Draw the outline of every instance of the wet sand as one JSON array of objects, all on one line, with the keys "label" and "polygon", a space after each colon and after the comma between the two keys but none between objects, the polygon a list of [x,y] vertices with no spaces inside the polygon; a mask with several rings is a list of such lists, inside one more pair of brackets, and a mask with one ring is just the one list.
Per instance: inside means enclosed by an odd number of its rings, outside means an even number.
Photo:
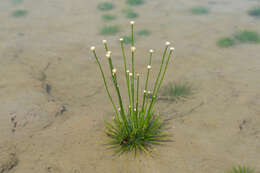
[{"label": "wet sand", "polygon": [[[199,173],[203,172],[222,173],[227,169],[235,165],[245,165],[260,170],[260,67],[260,44],[238,44],[233,47],[223,49],[216,47],[216,40],[221,37],[228,36],[241,29],[250,29],[260,32],[260,21],[247,15],[247,10],[251,7],[257,5],[260,1],[228,0],[209,1],[203,0],[196,1],[166,0],[161,1],[149,0],[143,5],[134,8],[141,15],[136,21],[137,30],[145,28],[151,31],[151,36],[137,38],[136,45],[137,49],[136,70],[141,73],[145,72],[145,67],[149,48],[155,49],[156,55],[153,62],[153,72],[157,71],[165,40],[171,41],[176,49],[174,60],[170,63],[165,82],[186,81],[192,84],[194,88],[194,94],[184,101],[174,102],[159,101],[157,107],[158,112],[162,114],[163,119],[172,119],[169,123],[169,133],[173,135],[174,142],[168,143],[163,146],[156,146],[150,156],[140,155],[135,158],[131,155],[124,155],[120,157],[113,157],[113,152],[105,149],[102,143],[107,139],[104,133],[104,121],[112,118],[112,108],[107,97],[97,66],[89,50],[90,46],[95,45],[99,55],[104,55],[101,39],[107,39],[113,52],[115,66],[122,67],[118,38],[130,32],[128,20],[121,16],[121,10],[127,6],[123,1],[110,0],[116,4],[116,9],[110,12],[118,15],[118,19],[110,23],[120,25],[121,32],[115,36],[99,36],[99,31],[104,24],[100,16],[104,13],[96,9],[98,2],[93,0],[79,0],[75,1],[65,0],[51,0],[41,1],[26,0],[19,4],[13,4],[8,1],[0,1],[0,43],[0,171],[13,173],[102,173],[130,173],[134,172],[143,173],[168,173],[172,172],[187,173]],[[198,16],[190,14],[189,9],[195,6],[207,6],[211,12],[206,15]],[[17,9],[24,9],[29,10],[27,16],[18,18],[11,17],[11,13]]]}]

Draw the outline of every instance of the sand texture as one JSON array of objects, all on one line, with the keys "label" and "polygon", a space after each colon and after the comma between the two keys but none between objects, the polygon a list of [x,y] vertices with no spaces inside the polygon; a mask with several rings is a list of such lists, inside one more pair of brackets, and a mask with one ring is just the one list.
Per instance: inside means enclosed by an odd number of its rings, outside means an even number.
[{"label": "sand texture", "polygon": [[[173,135],[174,142],[155,147],[150,156],[139,155],[135,158],[129,154],[114,158],[112,151],[106,150],[102,144],[107,139],[104,133],[104,120],[112,120],[113,110],[108,98],[96,63],[89,49],[94,44],[106,71],[108,70],[101,39],[107,39],[113,54],[114,65],[119,69],[119,78],[122,79],[122,58],[120,54],[119,37],[130,32],[129,22],[120,11],[127,7],[125,1],[111,0],[117,7],[109,13],[117,14],[117,19],[107,24],[119,24],[120,32],[114,36],[101,36],[98,31],[105,25],[100,16],[105,13],[96,9],[99,0],[25,0],[21,3],[13,3],[8,0],[1,0],[0,5],[0,164],[0,173],[173,173],[222,173],[231,166],[244,165],[260,170],[260,44],[238,44],[229,48],[218,48],[215,42],[221,37],[231,35],[238,30],[245,29],[260,31],[260,20],[247,15],[247,9],[258,4],[260,0],[146,0],[146,4],[133,8],[140,14],[136,21],[136,29],[150,29],[151,36],[136,37],[136,70],[143,75],[148,59],[148,49],[156,49],[153,61],[153,77],[159,68],[160,60],[165,41],[170,40],[175,47],[174,60],[170,62],[164,84],[171,82],[189,82],[193,87],[193,94],[188,98],[175,102],[160,100],[155,109],[161,114],[163,119],[169,119],[169,133]],[[192,15],[188,10],[195,6],[205,6],[211,10],[208,15]],[[29,12],[23,17],[13,17],[12,12],[18,9],[24,9]],[[129,46],[126,53],[130,53]],[[121,87],[124,81],[120,80]]]}]

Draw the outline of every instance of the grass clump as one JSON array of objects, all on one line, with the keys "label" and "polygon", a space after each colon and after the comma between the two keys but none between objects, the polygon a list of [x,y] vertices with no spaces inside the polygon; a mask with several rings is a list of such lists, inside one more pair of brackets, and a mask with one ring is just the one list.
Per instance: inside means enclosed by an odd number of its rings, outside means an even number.
[{"label": "grass clump", "polygon": [[191,9],[191,13],[197,15],[201,15],[208,14],[209,13],[209,9],[204,7],[194,7],[192,8]]},{"label": "grass clump", "polygon": [[[110,101],[114,110],[114,115],[113,122],[106,122],[106,134],[110,139],[108,143],[109,147],[121,154],[125,152],[133,152],[136,154],[138,151],[148,153],[150,150],[153,144],[160,144],[169,140],[163,130],[163,123],[158,115],[154,113],[154,106],[161,86],[166,73],[169,62],[174,49],[169,47],[170,43],[166,42],[159,71],[156,78],[152,91],[149,90],[150,76],[152,59],[154,50],[150,50],[149,57],[145,79],[145,84],[143,88],[143,92],[140,92],[140,75],[135,70],[135,53],[136,51],[134,37],[134,23],[132,20],[131,25],[131,64],[129,70],[127,66],[126,51],[123,37],[120,40],[120,45],[122,53],[124,73],[119,75],[113,63],[112,53],[108,46],[107,41],[103,39],[104,46],[109,67],[109,71],[115,92],[116,92],[118,102],[118,106],[116,106],[114,99],[111,95],[104,72],[99,59],[95,51],[95,47],[90,47],[96,60],[104,82],[104,85]],[[127,103],[123,104],[122,92],[119,87],[118,83],[118,79],[120,76],[124,76],[127,93]],[[148,96],[151,96],[150,100]]]},{"label": "grass clump", "polygon": [[23,3],[23,0],[12,0],[13,5],[14,4],[18,4]]},{"label": "grass clump", "polygon": [[27,15],[28,13],[28,11],[26,10],[17,10],[13,12],[12,15],[14,17],[23,17]]},{"label": "grass clump", "polygon": [[149,36],[150,35],[150,31],[146,29],[142,29],[144,30],[140,30],[136,33],[140,36]]},{"label": "grass clump", "polygon": [[260,37],[258,33],[254,31],[246,30],[242,30],[244,31],[237,32],[234,36],[236,39],[242,43],[259,43],[260,41]]},{"label": "grass clump", "polygon": [[233,37],[225,37],[221,38],[217,41],[217,45],[220,47],[224,48],[226,47],[230,47],[236,44],[237,43],[260,43],[260,36],[257,32],[248,30],[243,30],[238,32],[234,34],[233,33]]},{"label": "grass clump", "polygon": [[260,6],[256,6],[248,10],[248,14],[251,16],[258,17],[260,17]]},{"label": "grass clump", "polygon": [[113,3],[109,2],[103,2],[98,4],[97,8],[102,11],[107,11],[111,10],[115,8],[115,5]]},{"label": "grass clump", "polygon": [[184,98],[192,94],[192,89],[190,85],[186,83],[168,83],[162,90],[161,95],[163,96],[168,98],[166,99],[175,100],[179,99]]},{"label": "grass clump", "polygon": [[111,14],[103,14],[102,17],[103,21],[107,22],[110,21],[117,19],[116,18],[116,16]]},{"label": "grass clump", "polygon": [[230,37],[222,37],[224,38],[220,38],[217,42],[217,45],[220,47],[224,48],[233,46],[235,43],[234,39]]},{"label": "grass clump", "polygon": [[103,35],[114,35],[119,32],[119,27],[117,25],[113,25],[111,26],[105,26],[101,29],[100,34]]},{"label": "grass clump", "polygon": [[144,0],[127,0],[127,4],[128,4],[133,6],[140,5],[144,4]]},{"label": "grass clump", "polygon": [[254,173],[254,169],[250,169],[252,168],[237,166],[239,167],[234,167],[226,172],[227,173]]},{"label": "grass clump", "polygon": [[128,8],[121,11],[125,14],[126,17],[130,19],[137,18],[139,16],[138,13],[134,12],[135,11],[130,8]]}]

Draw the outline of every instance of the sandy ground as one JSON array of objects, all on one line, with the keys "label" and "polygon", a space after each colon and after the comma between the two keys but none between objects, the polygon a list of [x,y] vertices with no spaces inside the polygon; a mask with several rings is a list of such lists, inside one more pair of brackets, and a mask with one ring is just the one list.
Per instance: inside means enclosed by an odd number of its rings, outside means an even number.
[{"label": "sandy ground", "polygon": [[[96,64],[89,50],[89,46],[96,45],[99,55],[104,55],[101,40],[105,38],[97,33],[104,24],[100,17],[102,13],[96,9],[98,1],[94,0],[47,0],[43,1],[27,0],[20,4],[13,4],[8,0],[0,2],[0,128],[0,173],[8,173],[117,173],[168,173],[172,172],[187,173],[223,173],[226,169],[238,164],[250,166],[260,171],[260,45],[248,44],[239,44],[231,48],[221,49],[216,46],[216,41],[219,37],[232,35],[236,31],[242,29],[250,29],[260,31],[260,21],[248,16],[246,11],[251,7],[260,3],[256,0],[199,0],[195,1],[187,0],[147,0],[146,4],[134,9],[141,15],[136,21],[138,29],[148,28],[152,33],[150,37],[137,38],[137,71],[144,73],[148,49],[153,48],[157,51],[153,62],[154,66],[153,71],[157,70],[164,43],[167,40],[172,41],[176,49],[174,60],[170,65],[165,82],[186,81],[194,86],[194,94],[184,101],[174,102],[159,101],[157,109],[165,119],[170,118],[169,132],[173,134],[175,142],[169,143],[163,146],[156,146],[150,156],[140,155],[135,158],[131,155],[124,155],[120,157],[113,157],[113,152],[105,149],[102,144],[106,138],[104,134],[104,120],[111,119],[113,111],[108,99]],[[122,62],[119,52],[119,44],[117,40],[120,36],[129,32],[129,21],[120,15],[122,9],[126,7],[124,1],[112,0],[116,5],[116,9],[110,13],[118,14],[118,19],[110,24],[118,24],[122,31],[115,36],[106,37],[114,54],[115,66],[120,67]],[[212,13],[202,16],[194,16],[189,13],[189,8],[200,5],[208,7]],[[15,18],[10,15],[15,9],[25,9],[29,11],[28,16],[21,18]]]}]

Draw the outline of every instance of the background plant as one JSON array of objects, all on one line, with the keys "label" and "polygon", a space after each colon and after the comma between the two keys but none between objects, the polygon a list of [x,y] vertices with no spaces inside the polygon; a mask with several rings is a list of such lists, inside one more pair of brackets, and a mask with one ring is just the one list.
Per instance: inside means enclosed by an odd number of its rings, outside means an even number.
[{"label": "background plant", "polygon": [[227,173],[254,173],[254,169],[251,168],[238,166],[239,167],[234,167],[226,172]]},{"label": "background plant", "polygon": [[208,8],[202,7],[194,7],[192,8],[191,9],[191,13],[194,14],[199,15],[208,14],[209,12]]},{"label": "background plant", "polygon": [[248,10],[248,14],[255,17],[260,17],[260,6],[254,6],[256,7],[252,7],[252,8]]},{"label": "background plant", "polygon": [[224,38],[220,38],[217,42],[217,45],[220,47],[230,47],[234,45],[235,43],[234,39],[230,37],[222,37]]},{"label": "background plant", "polygon": [[140,30],[136,33],[140,36],[149,36],[150,35],[150,31],[146,29],[141,29],[143,30]]},{"label": "background plant", "polygon": [[119,32],[119,27],[116,25],[111,25],[109,26],[105,26],[101,29],[100,34],[103,35],[114,35]]},{"label": "background plant", "polygon": [[14,17],[23,17],[27,15],[28,13],[28,11],[26,10],[17,10],[13,12],[12,15]]},{"label": "background plant", "polygon": [[107,11],[111,10],[115,8],[115,5],[113,3],[109,2],[103,2],[98,4],[97,8],[102,11]]},{"label": "background plant", "polygon": [[216,45],[223,48],[228,47],[229,47],[233,46],[238,43],[253,43],[255,44],[260,43],[260,35],[256,31],[246,30],[242,30],[235,33],[230,37],[223,37],[218,40],[216,44],[218,44]]},{"label": "background plant", "polygon": [[127,2],[128,4],[133,6],[140,5],[144,4],[144,0],[127,0]]},{"label": "background plant", "polygon": [[161,95],[165,97],[167,99],[172,100],[176,100],[182,98],[184,98],[192,94],[192,87],[187,83],[168,83],[167,85],[162,88],[162,90]]},{"label": "background plant", "polygon": [[255,31],[245,30],[241,30],[243,31],[240,31],[236,33],[235,32],[234,38],[241,42],[242,43],[260,43],[260,38],[259,34]]},{"label": "background plant", "polygon": [[102,17],[103,21],[107,22],[110,21],[117,19],[116,18],[116,16],[111,14],[103,14]]},{"label": "background plant", "polygon": [[125,9],[121,11],[125,14],[126,17],[130,19],[137,18],[139,16],[138,13],[136,13],[133,9],[129,8]]},{"label": "background plant", "polygon": [[[124,68],[125,85],[127,86],[128,100],[127,106],[124,104],[118,82],[118,73],[112,62],[112,53],[107,44],[107,40],[103,40],[105,50],[108,63],[110,69],[110,73],[114,88],[117,95],[119,108],[118,109],[110,93],[105,75],[99,59],[95,51],[95,47],[90,47],[96,60],[103,79],[106,91],[115,113],[112,123],[106,122],[106,133],[110,138],[108,143],[109,147],[115,149],[118,153],[123,153],[127,151],[134,151],[135,154],[138,151],[149,152],[153,144],[160,144],[168,140],[166,133],[163,130],[163,124],[159,116],[154,113],[154,106],[161,86],[167,70],[170,58],[174,50],[174,47],[169,48],[170,43],[167,42],[163,53],[159,71],[156,78],[152,91],[147,88],[150,81],[150,75],[152,58],[154,51],[150,49],[149,60],[147,67],[144,90],[141,95],[140,90],[140,75],[135,73],[135,53],[136,51],[134,39],[134,23],[132,20],[131,25],[131,63],[130,70],[127,66],[127,63],[123,38],[120,39]],[[146,96],[151,95],[151,100]]]},{"label": "background plant", "polygon": [[14,4],[18,4],[23,3],[23,0],[12,0],[13,5]]}]

